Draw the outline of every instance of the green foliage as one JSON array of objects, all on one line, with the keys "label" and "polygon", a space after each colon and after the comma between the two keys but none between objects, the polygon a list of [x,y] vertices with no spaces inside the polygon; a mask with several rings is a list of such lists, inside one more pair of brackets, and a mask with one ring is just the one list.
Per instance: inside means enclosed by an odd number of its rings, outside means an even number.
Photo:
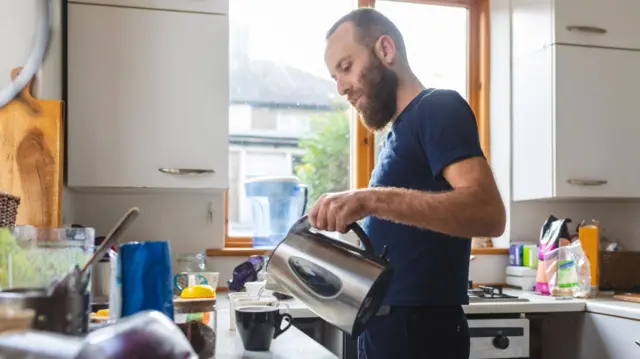
[{"label": "green foliage", "polygon": [[314,204],[320,195],[330,192],[344,191],[350,189],[350,178],[349,174],[350,162],[350,119],[346,110],[342,109],[316,116],[312,120],[311,127],[314,131],[314,136],[300,140],[299,146],[306,151],[302,158],[301,164],[296,167],[296,174],[302,182],[309,187],[309,196],[308,209]]}]

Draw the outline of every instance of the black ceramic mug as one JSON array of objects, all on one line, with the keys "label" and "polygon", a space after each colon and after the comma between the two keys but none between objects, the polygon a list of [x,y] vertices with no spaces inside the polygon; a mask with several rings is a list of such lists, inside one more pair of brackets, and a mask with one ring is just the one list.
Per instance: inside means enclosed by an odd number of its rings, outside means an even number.
[{"label": "black ceramic mug", "polygon": [[[250,351],[268,351],[273,340],[290,328],[292,324],[292,315],[285,313],[280,313],[278,307],[266,306],[258,306],[252,306],[240,307],[235,309],[237,330],[242,340],[245,350]],[[287,323],[285,327],[281,329],[283,319],[287,318]]]}]

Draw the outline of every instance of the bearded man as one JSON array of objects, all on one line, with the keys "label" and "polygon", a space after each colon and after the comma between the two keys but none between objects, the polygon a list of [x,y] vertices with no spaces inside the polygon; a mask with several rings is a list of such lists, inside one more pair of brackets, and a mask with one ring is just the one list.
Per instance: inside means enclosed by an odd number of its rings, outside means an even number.
[{"label": "bearded man", "polygon": [[[505,226],[505,209],[491,170],[480,146],[476,118],[468,103],[455,91],[425,87],[411,70],[407,57],[407,50],[400,31],[388,18],[372,8],[362,8],[345,15],[328,32],[324,59],[339,91],[359,112],[366,128],[377,131],[390,126],[370,182],[369,188],[323,195],[309,212],[309,221],[319,230],[346,232],[349,224],[364,219],[363,226],[378,255],[386,245],[394,273],[388,293],[381,308],[358,339],[359,359],[468,358],[470,342],[467,320],[462,307],[469,301],[467,292],[471,236],[496,237],[503,233]],[[445,36],[426,32],[424,36]]]}]

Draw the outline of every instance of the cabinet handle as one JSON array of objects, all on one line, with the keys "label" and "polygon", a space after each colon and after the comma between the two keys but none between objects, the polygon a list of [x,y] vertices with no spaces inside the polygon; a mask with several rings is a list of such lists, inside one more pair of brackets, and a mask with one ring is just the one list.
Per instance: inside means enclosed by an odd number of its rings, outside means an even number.
[{"label": "cabinet handle", "polygon": [[603,34],[607,33],[607,30],[603,28],[592,26],[581,26],[571,25],[566,27],[568,31],[577,31],[596,34]]},{"label": "cabinet handle", "polygon": [[169,174],[182,175],[198,175],[215,173],[215,171],[210,169],[193,169],[173,168],[159,168],[158,170],[163,173]]},{"label": "cabinet handle", "polygon": [[640,346],[640,340],[637,340],[635,341],[636,345]]},{"label": "cabinet handle", "polygon": [[608,181],[604,180],[586,180],[572,179],[567,180],[568,184],[583,186],[597,186],[604,185],[608,183]]}]

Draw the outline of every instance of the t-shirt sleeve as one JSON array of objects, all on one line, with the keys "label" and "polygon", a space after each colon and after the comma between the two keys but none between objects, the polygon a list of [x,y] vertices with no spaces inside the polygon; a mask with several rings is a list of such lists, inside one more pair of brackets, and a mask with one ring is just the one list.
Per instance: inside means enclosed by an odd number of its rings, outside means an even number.
[{"label": "t-shirt sleeve", "polygon": [[434,177],[441,179],[443,170],[449,165],[462,160],[473,157],[485,157],[480,145],[478,127],[474,113],[464,98],[454,91],[448,90],[438,90],[423,99],[419,105],[418,132],[421,145],[425,155],[429,162]]}]

